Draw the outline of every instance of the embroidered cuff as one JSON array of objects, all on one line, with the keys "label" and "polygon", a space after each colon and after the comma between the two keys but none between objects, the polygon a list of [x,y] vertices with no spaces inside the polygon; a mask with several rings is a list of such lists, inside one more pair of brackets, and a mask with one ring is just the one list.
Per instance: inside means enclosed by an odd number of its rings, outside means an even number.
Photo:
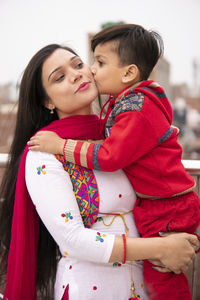
[{"label": "embroidered cuff", "polygon": [[65,144],[64,148],[65,160],[70,162],[75,163],[84,167],[89,167],[87,162],[87,158],[88,150],[91,144],[91,143],[79,141],[68,139],[66,143]]},{"label": "embroidered cuff", "polygon": [[67,139],[65,143],[64,149],[63,153],[64,151],[64,154],[65,160],[70,162],[75,163],[74,154],[75,148],[77,143],[78,142],[70,139]]}]

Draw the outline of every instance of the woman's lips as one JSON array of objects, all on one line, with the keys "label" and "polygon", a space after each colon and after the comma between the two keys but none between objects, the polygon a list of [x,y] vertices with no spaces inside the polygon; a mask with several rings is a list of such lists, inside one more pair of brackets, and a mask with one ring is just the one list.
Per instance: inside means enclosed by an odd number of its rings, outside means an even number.
[{"label": "woman's lips", "polygon": [[89,86],[90,82],[85,82],[83,83],[79,86],[79,87],[76,92],[84,91],[85,90],[89,88]]}]

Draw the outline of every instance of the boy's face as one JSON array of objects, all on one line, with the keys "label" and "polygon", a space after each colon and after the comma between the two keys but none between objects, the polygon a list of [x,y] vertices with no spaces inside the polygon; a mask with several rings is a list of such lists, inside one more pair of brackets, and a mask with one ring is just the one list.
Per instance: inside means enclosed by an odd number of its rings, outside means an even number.
[{"label": "boy's face", "polygon": [[91,68],[100,94],[110,94],[114,95],[118,94],[121,90],[125,88],[125,87],[121,80],[123,75],[126,72],[124,71],[125,67],[120,66],[120,63],[118,55],[114,52],[114,50],[116,43],[111,41],[112,42],[107,42],[103,44],[99,44],[95,49],[94,54],[94,63]]}]

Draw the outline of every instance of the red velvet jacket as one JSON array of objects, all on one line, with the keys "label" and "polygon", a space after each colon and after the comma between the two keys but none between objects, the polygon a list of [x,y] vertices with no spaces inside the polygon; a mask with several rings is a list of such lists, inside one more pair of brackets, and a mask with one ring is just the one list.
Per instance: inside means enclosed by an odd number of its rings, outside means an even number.
[{"label": "red velvet jacket", "polygon": [[105,140],[102,145],[92,143],[68,140],[65,147],[65,151],[66,159],[92,169],[97,169],[110,172],[123,168],[138,195],[145,198],[163,198],[170,197],[190,191],[194,189],[195,183],[193,179],[185,170],[181,161],[182,149],[177,140],[179,129],[172,126],[172,108],[164,92],[163,88],[153,81],[144,81],[135,87],[129,88],[117,95],[113,101],[115,107],[111,110],[111,103],[108,109],[111,112],[106,124],[106,130],[109,135]]}]

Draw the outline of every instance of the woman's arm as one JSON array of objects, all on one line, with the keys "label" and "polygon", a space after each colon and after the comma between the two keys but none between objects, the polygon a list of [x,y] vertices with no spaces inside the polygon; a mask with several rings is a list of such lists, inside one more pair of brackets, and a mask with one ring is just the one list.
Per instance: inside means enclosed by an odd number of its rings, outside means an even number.
[{"label": "woman's arm", "polygon": [[[193,260],[195,256],[195,249],[198,249],[199,243],[196,236],[185,233],[174,233],[165,237],[145,238],[127,238],[127,260],[138,260],[147,259],[152,260],[160,265],[168,268],[176,273],[180,273],[181,270],[184,271],[189,267]],[[123,241],[121,237],[116,237],[112,253],[110,258],[110,262],[117,261],[122,261],[124,253],[124,246]]]},{"label": "woman's arm", "polygon": [[[68,173],[63,168],[62,164],[56,159],[54,155],[40,152],[35,152],[29,151],[26,160],[26,185],[32,200],[41,219],[48,230],[60,248],[62,254],[71,257],[82,260],[106,263],[108,262],[111,254],[114,242],[114,235],[89,229],[84,227],[77,202],[73,190],[72,184]],[[99,238],[99,233],[101,237],[101,241]]]}]

